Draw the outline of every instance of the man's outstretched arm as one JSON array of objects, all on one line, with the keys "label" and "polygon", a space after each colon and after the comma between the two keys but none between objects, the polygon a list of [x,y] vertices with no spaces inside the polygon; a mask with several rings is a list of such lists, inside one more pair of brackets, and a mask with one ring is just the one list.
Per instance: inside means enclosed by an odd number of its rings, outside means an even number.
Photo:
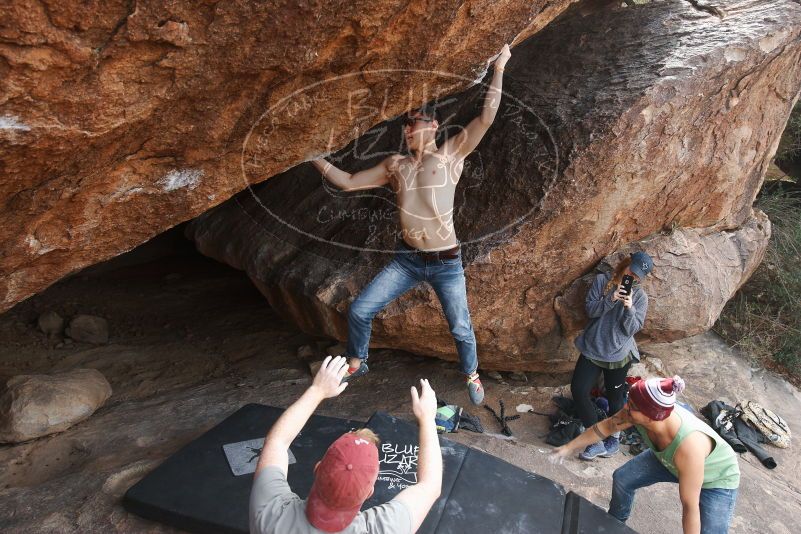
[{"label": "man's outstretched arm", "polygon": [[297,401],[290,406],[279,418],[268,433],[256,469],[256,473],[268,466],[278,466],[286,476],[288,469],[288,449],[291,444],[320,403],[325,399],[337,396],[347,387],[347,383],[340,383],[347,370],[347,362],[345,358],[340,356],[333,358],[328,356],[315,376],[312,384]]},{"label": "man's outstretched arm", "polygon": [[605,439],[615,432],[621,431],[631,427],[633,423],[629,416],[627,409],[625,407],[612,416],[597,423],[566,444],[554,449],[551,455],[551,460],[560,463],[565,458],[595,442]]},{"label": "man's outstretched arm", "polygon": [[345,191],[350,191],[374,188],[382,186],[389,183],[389,175],[395,162],[401,156],[393,155],[383,160],[377,165],[371,168],[351,174],[338,168],[324,159],[320,158],[312,160],[312,164],[320,171],[327,180],[339,188]]},{"label": "man's outstretched arm", "polygon": [[486,94],[481,114],[470,122],[461,132],[448,140],[449,146],[447,152],[453,154],[457,154],[462,157],[469,155],[477,146],[493,122],[499,108],[502,95],[502,83],[504,68],[511,54],[507,43],[503,48],[495,62],[493,77]]},{"label": "man's outstretched arm", "polygon": [[413,532],[418,530],[433,505],[441,494],[442,480],[442,456],[436,429],[435,418],[437,407],[436,395],[427,380],[421,380],[421,392],[419,396],[415,387],[411,388],[413,412],[418,420],[419,430],[419,446],[418,455],[417,484],[403,490],[393,499],[403,502],[412,514]]}]

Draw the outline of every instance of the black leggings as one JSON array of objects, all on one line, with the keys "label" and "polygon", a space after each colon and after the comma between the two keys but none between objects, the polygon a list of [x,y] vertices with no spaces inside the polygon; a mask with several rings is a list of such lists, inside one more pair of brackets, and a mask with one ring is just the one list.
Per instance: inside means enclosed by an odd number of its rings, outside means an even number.
[{"label": "black leggings", "polygon": [[584,427],[588,429],[598,421],[594,403],[591,398],[590,393],[596,382],[599,374],[603,371],[606,394],[609,404],[609,414],[612,415],[622,409],[624,402],[625,381],[631,362],[624,367],[617,369],[604,369],[594,364],[582,354],[578,359],[571,382],[571,391],[576,409]]}]

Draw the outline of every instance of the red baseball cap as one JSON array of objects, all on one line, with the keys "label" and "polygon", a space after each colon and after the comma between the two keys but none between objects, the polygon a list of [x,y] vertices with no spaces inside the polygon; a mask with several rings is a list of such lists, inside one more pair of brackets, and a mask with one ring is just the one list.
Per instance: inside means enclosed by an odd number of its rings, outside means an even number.
[{"label": "red baseball cap", "polygon": [[315,479],[306,503],[306,517],[313,527],[326,532],[339,532],[348,526],[359,512],[363,503],[372,493],[379,469],[378,450],[374,443],[353,433],[347,433],[336,440],[328,449],[316,470]]}]

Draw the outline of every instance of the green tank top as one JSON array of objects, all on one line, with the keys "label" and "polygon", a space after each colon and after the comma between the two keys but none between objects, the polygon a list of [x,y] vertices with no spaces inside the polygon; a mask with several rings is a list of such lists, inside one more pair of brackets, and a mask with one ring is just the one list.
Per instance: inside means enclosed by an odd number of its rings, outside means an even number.
[{"label": "green tank top", "polygon": [[729,444],[709,426],[680,405],[676,405],[674,411],[680,416],[682,423],[672,442],[662,451],[658,451],[647,435],[646,429],[638,425],[634,425],[645,442],[657,458],[672,474],[678,478],[678,471],[673,461],[674,454],[681,442],[692,432],[699,431],[709,436],[714,442],[714,446],[704,463],[704,477],[702,488],[712,488],[735,489],[739,487],[740,474],[737,456]]}]

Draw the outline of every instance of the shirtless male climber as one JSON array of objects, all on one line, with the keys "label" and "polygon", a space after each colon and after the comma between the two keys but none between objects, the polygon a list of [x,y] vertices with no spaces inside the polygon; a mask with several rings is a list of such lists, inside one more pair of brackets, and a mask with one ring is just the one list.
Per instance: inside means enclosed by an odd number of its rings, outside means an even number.
[{"label": "shirtless male climber", "polygon": [[394,258],[362,291],[350,306],[348,314],[348,337],[345,355],[348,359],[349,369],[343,380],[350,380],[368,373],[367,359],[372,320],[376,314],[392,301],[421,282],[428,282],[434,289],[440,301],[454,339],[471,402],[481,404],[484,398],[484,390],[477,373],[478,363],[475,338],[468,307],[460,246],[454,230],[453,218],[455,189],[463,170],[464,160],[476,147],[494,120],[501,100],[503,70],[510,56],[509,46],[505,44],[494,64],[494,74],[486,95],[482,112],[456,135],[451,137],[438,147],[436,141],[438,123],[435,109],[428,105],[405,115],[403,132],[410,155],[392,154],[371,168],[351,174],[320,158],[312,162],[328,181],[344,191],[354,191],[380,187],[389,184],[396,194],[400,213],[401,237]]}]

